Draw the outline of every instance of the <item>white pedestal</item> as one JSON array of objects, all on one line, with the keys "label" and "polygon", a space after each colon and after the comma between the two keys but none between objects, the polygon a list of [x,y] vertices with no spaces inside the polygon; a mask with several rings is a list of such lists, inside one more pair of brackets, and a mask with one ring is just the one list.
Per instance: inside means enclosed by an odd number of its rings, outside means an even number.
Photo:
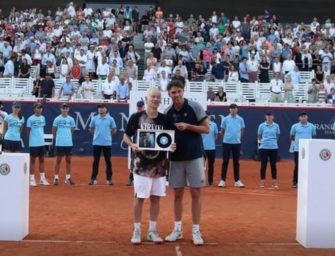
[{"label": "white pedestal", "polygon": [[308,248],[335,248],[335,159],[335,140],[315,139],[302,139],[299,144],[299,171],[297,217],[297,234],[296,238],[299,243]]},{"label": "white pedestal", "polygon": [[29,222],[29,154],[17,153],[2,153],[0,156],[0,226],[0,240],[5,240],[9,241],[12,240],[16,241],[21,240],[28,234]]}]

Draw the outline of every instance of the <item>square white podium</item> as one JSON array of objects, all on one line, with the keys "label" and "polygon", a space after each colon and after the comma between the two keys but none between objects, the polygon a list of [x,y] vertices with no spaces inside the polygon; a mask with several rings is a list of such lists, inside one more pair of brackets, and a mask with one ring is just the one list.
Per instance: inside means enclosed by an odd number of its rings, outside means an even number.
[{"label": "square white podium", "polygon": [[335,140],[317,139],[302,139],[299,143],[299,166],[298,189],[297,220],[297,233],[296,238],[299,243],[308,248],[335,248]]},{"label": "square white podium", "polygon": [[17,153],[2,153],[0,156],[0,230],[0,240],[13,241],[21,240],[28,234],[29,224],[29,160],[30,162],[29,154]]}]

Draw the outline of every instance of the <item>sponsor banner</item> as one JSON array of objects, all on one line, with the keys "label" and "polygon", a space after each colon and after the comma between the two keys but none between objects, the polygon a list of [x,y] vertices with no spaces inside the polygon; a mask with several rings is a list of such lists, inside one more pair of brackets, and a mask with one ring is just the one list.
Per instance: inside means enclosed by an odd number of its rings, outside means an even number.
[{"label": "sponsor banner", "polygon": [[[275,122],[279,124],[281,133],[279,140],[279,154],[281,159],[287,159],[293,157],[289,150],[290,146],[289,135],[291,126],[298,121],[298,114],[303,110],[300,108],[279,108],[248,106],[240,106],[238,114],[244,118],[246,127],[242,140],[241,157],[245,159],[253,159],[257,151],[257,130],[260,123],[263,122],[266,111],[270,109],[274,112]],[[75,119],[76,125],[75,132],[73,136],[74,140],[73,155],[92,155],[92,137],[88,132],[90,120],[97,112],[97,103],[80,103],[69,103],[70,107],[70,115]],[[122,140],[124,131],[129,118],[129,107],[128,103],[106,103],[108,109],[110,114],[115,120],[117,126],[118,132],[113,138],[112,154],[115,156],[128,156],[128,147]],[[335,118],[335,113],[333,109],[311,108],[302,109],[307,112],[309,117],[309,121],[315,124],[317,129],[317,134],[316,138],[331,139],[335,139],[335,128],[334,124]],[[59,108],[62,103],[52,102],[47,102],[43,104],[43,115],[45,116],[47,125],[45,129],[46,134],[51,133],[51,128],[54,118],[60,114]],[[219,130],[221,125],[222,118],[229,114],[228,106],[209,105],[208,108],[212,115],[213,120],[217,123]],[[34,102],[22,102],[22,110],[26,121],[32,112]],[[217,141],[217,157],[222,157],[222,136]],[[24,147],[23,152],[29,152],[27,135],[23,132],[22,134]],[[11,113],[11,102],[4,102],[4,110]],[[145,93],[137,92],[140,95],[133,100],[135,107],[137,101],[144,97]],[[207,102],[198,100],[203,105]],[[165,103],[169,105],[170,101]]]}]

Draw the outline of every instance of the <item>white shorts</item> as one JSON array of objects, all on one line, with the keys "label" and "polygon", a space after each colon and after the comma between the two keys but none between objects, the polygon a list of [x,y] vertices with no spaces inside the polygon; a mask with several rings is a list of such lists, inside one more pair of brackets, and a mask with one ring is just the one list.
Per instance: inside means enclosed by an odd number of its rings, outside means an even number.
[{"label": "white shorts", "polygon": [[134,175],[134,188],[135,196],[138,198],[148,198],[152,195],[157,196],[163,197],[161,196],[166,196],[166,177],[153,178],[149,177],[142,176],[135,174]]}]

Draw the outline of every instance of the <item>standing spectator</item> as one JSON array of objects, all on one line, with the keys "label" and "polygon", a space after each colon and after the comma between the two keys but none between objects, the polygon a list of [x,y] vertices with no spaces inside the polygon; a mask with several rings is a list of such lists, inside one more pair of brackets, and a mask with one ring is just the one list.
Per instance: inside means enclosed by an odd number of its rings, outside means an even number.
[{"label": "standing spectator", "polygon": [[164,240],[172,242],[183,238],[182,225],[183,199],[184,189],[187,184],[185,180],[188,180],[192,199],[192,220],[193,224],[192,231],[192,238],[194,245],[203,245],[204,243],[200,230],[200,220],[202,200],[201,197],[201,189],[204,185],[205,175],[203,165],[203,157],[204,153],[201,134],[209,132],[209,121],[203,109],[199,103],[184,98],[184,84],[179,81],[171,81],[168,86],[168,92],[173,103],[166,111],[167,116],[168,128],[175,130],[176,151],[170,154],[170,162],[169,183],[170,187],[174,189],[174,198],[175,220],[174,230]]},{"label": "standing spectator", "polygon": [[281,102],[282,100],[281,91],[282,93],[283,83],[281,79],[280,80],[280,75],[279,73],[275,73],[275,78],[272,79],[270,83],[271,98],[271,102]]},{"label": "standing spectator", "polygon": [[93,99],[93,94],[95,91],[95,89],[91,80],[88,74],[86,74],[84,79],[86,79],[81,83],[80,93],[83,99]]},{"label": "standing spectator", "polygon": [[0,78],[4,77],[3,76],[3,75],[5,68],[5,60],[3,56],[3,54],[0,50]]},{"label": "standing spectator", "polygon": [[259,149],[259,153],[261,161],[260,176],[261,180],[260,183],[260,187],[264,189],[265,185],[266,171],[268,160],[270,160],[271,171],[272,181],[272,188],[278,189],[277,176],[277,169],[276,165],[278,153],[278,142],[280,131],[279,125],[273,121],[274,117],[272,111],[268,111],[265,116],[265,122],[261,123],[258,128],[258,141],[260,142]]},{"label": "standing spectator", "polygon": [[36,74],[36,77],[34,81],[33,80],[33,84],[32,95],[37,98],[39,97],[39,92],[41,84],[41,82],[40,75]]},{"label": "standing spectator", "polygon": [[249,82],[252,83],[257,82],[258,80],[259,63],[256,59],[254,54],[251,54],[251,58],[247,61],[247,70],[249,78]]},{"label": "standing spectator", "polygon": [[308,122],[308,117],[307,113],[304,111],[299,114],[299,122],[295,124],[292,125],[290,133],[290,137],[291,141],[294,141],[294,159],[295,167],[294,165],[293,183],[292,187],[297,189],[298,185],[298,179],[299,157],[299,140],[302,139],[310,139],[314,136],[316,136],[316,128],[313,123]]},{"label": "standing spectator", "polygon": [[322,71],[325,73],[329,74],[331,70],[331,64],[333,60],[333,54],[329,52],[328,46],[327,48],[326,46],[324,50],[320,55],[322,62]]},{"label": "standing spectator", "polygon": [[22,112],[21,108],[22,106],[20,102],[14,102],[12,105],[12,113],[10,114],[5,116],[4,120],[3,131],[4,137],[3,150],[6,152],[20,152],[21,150],[21,132],[23,128],[25,120],[26,119],[22,116]]},{"label": "standing spectator", "polygon": [[126,79],[123,74],[119,78],[120,82],[117,84],[116,89],[116,94],[118,101],[127,101],[129,98],[129,86],[127,81],[126,83]]},{"label": "standing spectator", "polygon": [[63,57],[61,61],[60,68],[60,78],[64,78],[63,79],[68,75],[69,75],[71,70],[67,60],[67,58]]},{"label": "standing spectator", "polygon": [[286,75],[290,75],[291,77],[292,83],[295,89],[298,89],[299,87],[300,82],[301,78],[301,76],[299,70],[297,65],[296,67],[295,65],[294,70],[291,71]]},{"label": "standing spectator", "polygon": [[14,71],[15,67],[14,66],[14,62],[17,58],[17,54],[13,53],[12,53],[10,57],[7,61],[4,67],[4,69],[3,76],[9,78],[13,77],[14,75],[15,69]]},{"label": "standing spectator", "polygon": [[[269,83],[269,75],[270,63],[269,63],[267,58],[264,54],[261,59],[260,66],[260,83]],[[280,70],[279,71],[280,73]]]},{"label": "standing spectator", "polygon": [[102,152],[104,156],[106,167],[106,171],[107,185],[113,185],[112,178],[112,166],[111,159],[112,135],[115,135],[117,131],[115,122],[113,117],[110,116],[108,112],[105,104],[101,104],[97,106],[98,108],[98,115],[94,116],[91,121],[89,127],[90,127],[89,131],[93,136],[93,153],[94,159],[92,169],[92,173],[89,185],[96,185],[97,183],[96,179],[98,174],[99,168],[99,164],[101,153]]},{"label": "standing spectator", "polygon": [[331,104],[334,104],[335,102],[335,88],[332,88],[331,91],[331,93],[327,95],[327,102]]},{"label": "standing spectator", "polygon": [[[325,80],[324,83],[324,84],[327,94],[330,94],[332,88],[335,88],[334,80],[333,80],[331,75],[327,75]],[[319,82],[320,83],[324,81],[322,80],[320,81]],[[316,80],[318,81],[318,79]]]},{"label": "standing spectator", "polygon": [[272,70],[274,74],[277,73],[282,74],[282,64],[279,60],[279,57],[276,57],[272,66]]},{"label": "standing spectator", "polygon": [[67,103],[63,103],[60,108],[61,114],[54,119],[52,127],[52,134],[55,139],[56,159],[54,171],[55,172],[54,179],[54,185],[59,185],[59,179],[60,165],[63,157],[65,156],[66,166],[66,174],[65,183],[69,185],[75,185],[75,184],[71,177],[71,158],[73,145],[73,141],[72,137],[75,129],[75,122],[73,118],[69,114],[69,106]]},{"label": "standing spectator", "polygon": [[104,99],[111,99],[116,97],[116,93],[115,92],[116,86],[119,82],[119,78],[116,76],[115,76],[113,71],[111,71],[108,75],[107,79],[105,80],[103,85],[102,88],[101,92]]},{"label": "standing spectator", "polygon": [[22,78],[29,78],[30,76],[30,72],[31,68],[27,61],[28,60],[24,58],[23,57],[22,62],[19,67],[19,77]]},{"label": "standing spectator", "polygon": [[[208,134],[202,134],[202,138],[205,152],[205,163],[207,158],[208,165],[208,169],[207,167],[208,173],[208,184],[211,188],[213,185],[214,171],[214,167],[216,151],[216,147],[215,142],[218,138],[218,128],[216,124],[216,123],[211,120],[212,118],[210,111],[206,111],[206,114],[209,120],[209,124],[210,130]],[[206,162],[205,165],[206,167]]]},{"label": "standing spectator", "polygon": [[125,131],[124,138],[125,143],[131,148],[135,155],[133,160],[134,186],[135,197],[134,210],[134,231],[131,239],[131,243],[136,244],[141,244],[141,218],[144,200],[150,198],[150,213],[149,230],[147,235],[147,239],[156,243],[162,243],[163,239],[159,235],[156,228],[159,211],[160,198],[166,195],[165,177],[167,169],[167,156],[165,151],[155,151],[139,150],[136,144],[130,137],[136,137],[135,141],[140,139],[136,135],[138,129],[142,129],[146,128],[152,131],[157,130],[162,130],[167,128],[166,119],[164,115],[157,111],[161,101],[161,94],[158,89],[153,87],[148,90],[146,98],[147,104],[147,109],[144,111],[134,113],[130,118]]},{"label": "standing spectator", "polygon": [[248,68],[247,63],[247,58],[243,58],[242,60],[243,61],[239,63],[239,70],[240,80],[242,83],[246,83],[249,82]]},{"label": "standing spectator", "polygon": [[75,87],[71,79],[70,75],[67,75],[66,78],[67,79],[63,82],[61,87],[59,91],[59,95],[58,98],[64,97],[68,97],[68,100],[70,100],[74,93],[75,89]]},{"label": "standing spectator", "polygon": [[240,174],[239,163],[241,144],[241,138],[242,138],[245,126],[243,118],[236,113],[238,113],[238,109],[237,105],[233,103],[234,104],[230,104],[229,109],[230,114],[222,119],[221,128],[221,133],[223,137],[223,160],[221,174],[221,179],[218,185],[220,187],[226,187],[226,179],[229,161],[230,155],[231,152],[232,154],[234,171],[235,187],[244,188],[245,186],[240,179]]},{"label": "standing spectator", "polygon": [[98,65],[96,73],[97,74],[99,79],[104,80],[106,79],[108,74],[109,74],[109,66],[107,62],[107,58],[105,57],[106,56],[102,57],[102,63]]},{"label": "standing spectator", "polygon": [[292,82],[291,77],[289,74],[287,77],[286,75],[285,82],[283,88],[284,94],[283,101],[289,103],[293,103],[294,101],[293,90],[293,86]]},{"label": "standing spectator", "polygon": [[29,136],[30,160],[30,186],[35,187],[37,186],[35,179],[35,167],[36,157],[39,161],[40,184],[46,186],[50,185],[48,181],[45,176],[44,156],[45,152],[44,129],[46,123],[45,118],[42,114],[43,109],[43,105],[40,103],[34,103],[34,114],[30,116],[27,120],[27,132]]},{"label": "standing spectator", "polygon": [[283,62],[282,69],[283,74],[286,74],[293,70],[294,70],[295,66],[296,66],[295,62],[292,58],[292,55],[288,55],[286,60]]},{"label": "standing spectator", "polygon": [[308,96],[308,100],[306,100],[310,103],[316,103],[317,101],[317,97],[318,89],[316,81],[316,79],[312,79],[312,83],[309,87],[307,92]]},{"label": "standing spectator", "polygon": [[236,70],[234,65],[231,65],[229,71],[228,75],[228,79],[227,82],[239,82],[239,75],[237,71]]},{"label": "standing spectator", "polygon": [[39,97],[42,98],[52,98],[54,97],[55,89],[55,85],[53,80],[50,74],[48,73],[45,74],[45,79],[42,80],[40,84],[39,91]]},{"label": "standing spectator", "polygon": [[327,92],[325,88],[324,83],[321,82],[319,85],[317,96],[318,102],[323,103],[327,102],[326,101]]}]

